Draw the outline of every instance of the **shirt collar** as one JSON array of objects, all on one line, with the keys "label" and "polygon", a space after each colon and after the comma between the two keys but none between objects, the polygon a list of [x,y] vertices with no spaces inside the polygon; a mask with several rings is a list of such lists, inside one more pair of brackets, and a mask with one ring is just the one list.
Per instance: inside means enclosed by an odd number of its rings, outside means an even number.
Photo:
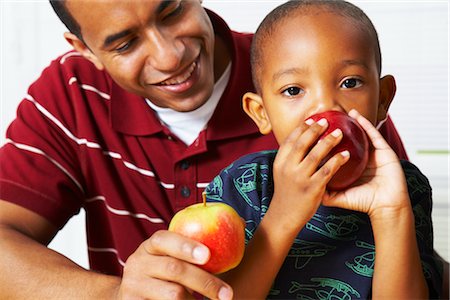
[{"label": "shirt collar", "polygon": [[[251,39],[248,35],[232,32],[223,19],[213,12],[206,9],[207,12],[212,22],[215,33],[223,38],[231,50],[232,66],[230,80],[212,117],[207,126],[206,136],[207,140],[216,140],[235,137],[255,133],[259,131],[253,122],[245,113],[242,108],[241,100],[244,93],[253,90],[253,85],[251,79],[249,56],[249,51]],[[154,112],[149,107],[143,97],[128,92],[121,88],[111,79],[111,93],[110,122],[113,128],[118,131],[126,134],[135,135],[151,135],[163,131],[163,126]],[[236,42],[236,38],[241,40]]]}]

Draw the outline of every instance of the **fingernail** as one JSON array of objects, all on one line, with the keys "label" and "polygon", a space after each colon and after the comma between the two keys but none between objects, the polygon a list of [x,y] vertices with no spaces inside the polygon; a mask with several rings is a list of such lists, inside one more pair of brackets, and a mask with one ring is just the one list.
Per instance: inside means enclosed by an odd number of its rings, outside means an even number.
[{"label": "fingernail", "polygon": [[232,291],[229,288],[225,287],[221,287],[218,294],[218,298],[221,300],[228,300],[232,299],[233,295]]},{"label": "fingernail", "polygon": [[316,123],[319,124],[321,126],[325,126],[327,123],[327,119],[323,118],[321,119]]},{"label": "fingernail", "polygon": [[347,150],[345,150],[340,153],[343,157],[349,157],[350,156],[350,152]]},{"label": "fingernail", "polygon": [[332,136],[337,137],[341,136],[342,135],[342,131],[338,128],[334,130],[331,134]]},{"label": "fingernail", "polygon": [[192,254],[193,258],[199,263],[206,263],[209,258],[209,252],[207,248],[202,246],[198,246],[193,249]]},{"label": "fingernail", "polygon": [[348,112],[348,116],[349,115],[353,117],[357,116],[359,114],[357,110],[356,109],[352,109]]},{"label": "fingernail", "polygon": [[305,122],[306,125],[311,125],[315,122],[311,119],[307,119]]}]

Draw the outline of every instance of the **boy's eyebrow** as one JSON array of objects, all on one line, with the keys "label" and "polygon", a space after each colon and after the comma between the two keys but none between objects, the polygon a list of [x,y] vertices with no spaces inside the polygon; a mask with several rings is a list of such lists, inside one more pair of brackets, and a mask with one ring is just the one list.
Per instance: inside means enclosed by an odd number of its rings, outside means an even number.
[{"label": "boy's eyebrow", "polygon": [[[273,74],[272,79],[274,81],[285,75],[290,75],[295,74],[293,75],[304,74],[308,72],[307,68],[303,68],[293,67],[294,68],[283,69]],[[369,71],[369,67],[364,61],[360,60],[354,60],[350,59],[348,60],[344,60],[342,61],[342,65],[346,66],[353,65],[360,66]]]},{"label": "boy's eyebrow", "polygon": [[308,70],[301,68],[295,67],[293,68],[283,69],[277,72],[272,76],[272,80],[274,81],[278,79],[283,76],[287,75],[296,74],[306,73],[307,71]]},{"label": "boy's eyebrow", "polygon": [[368,70],[369,70],[369,66],[363,61],[357,60],[345,60],[341,63],[343,63],[343,65],[355,65],[360,66]]},{"label": "boy's eyebrow", "polygon": [[[119,32],[111,34],[106,37],[103,43],[102,48],[106,48],[114,42],[130,34],[133,31],[130,29],[126,29]],[[162,12],[170,5],[173,0],[162,0],[156,9],[156,14],[158,14]]]}]

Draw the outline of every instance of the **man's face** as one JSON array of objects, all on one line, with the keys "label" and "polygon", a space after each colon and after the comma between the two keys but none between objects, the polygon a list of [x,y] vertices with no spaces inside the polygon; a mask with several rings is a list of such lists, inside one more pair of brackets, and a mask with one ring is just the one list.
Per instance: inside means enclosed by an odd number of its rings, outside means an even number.
[{"label": "man's face", "polygon": [[326,12],[316,13],[304,16],[296,16],[288,19],[277,26],[270,39],[264,42],[264,49],[262,71],[260,78],[263,106],[273,132],[279,143],[283,142],[293,129],[302,124],[310,115],[327,110],[335,110],[347,112],[354,108],[374,124],[377,122],[380,90],[380,82],[375,58],[373,41],[357,27],[356,23],[341,16]]},{"label": "man's face", "polygon": [[214,51],[214,33],[210,20],[199,1],[128,0],[105,0],[99,1],[67,0],[67,8],[80,26],[83,39],[88,48],[85,53],[92,53],[95,60],[107,70],[116,83],[128,91],[148,98],[158,106],[171,108],[178,111],[191,111],[204,104],[211,94],[214,83],[213,55]]}]

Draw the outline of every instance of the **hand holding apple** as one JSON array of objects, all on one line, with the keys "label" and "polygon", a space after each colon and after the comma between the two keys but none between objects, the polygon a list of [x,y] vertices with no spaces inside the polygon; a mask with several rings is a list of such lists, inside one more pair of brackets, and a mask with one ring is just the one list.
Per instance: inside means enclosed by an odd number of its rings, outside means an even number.
[{"label": "hand holding apple", "polygon": [[345,113],[338,111],[327,111],[310,116],[309,118],[317,122],[319,120],[323,118],[327,119],[329,125],[327,129],[320,138],[321,139],[338,128],[342,129],[343,137],[340,143],[332,149],[328,155],[324,158],[323,162],[329,160],[332,156],[345,150],[350,151],[350,158],[348,162],[343,165],[328,183],[327,188],[331,190],[342,190],[348,187],[352,184],[359,178],[366,167],[368,161],[369,145],[366,133],[356,121]]},{"label": "hand holding apple", "polygon": [[224,203],[206,203],[206,194],[203,192],[203,202],[189,206],[175,214],[169,225],[169,231],[173,231],[202,243],[209,248],[211,255],[209,260],[205,265],[199,266],[208,272],[216,274],[225,272],[237,266],[242,259],[245,247],[245,226],[244,222],[234,209],[230,206]]}]

